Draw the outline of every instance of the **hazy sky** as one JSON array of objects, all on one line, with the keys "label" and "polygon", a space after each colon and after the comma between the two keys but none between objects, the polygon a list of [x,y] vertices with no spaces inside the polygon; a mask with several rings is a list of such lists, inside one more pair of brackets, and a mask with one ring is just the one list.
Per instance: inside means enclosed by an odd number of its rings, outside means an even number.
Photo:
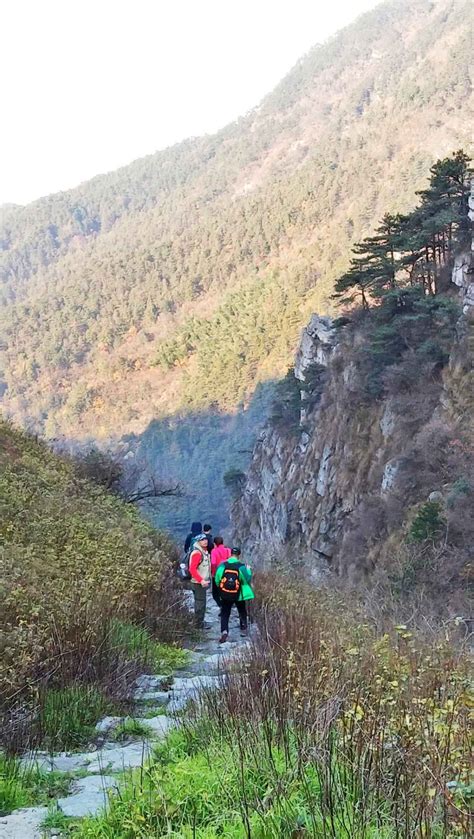
[{"label": "hazy sky", "polygon": [[312,45],[323,40],[356,17],[361,12],[376,5],[376,0],[125,0],[0,0],[0,72],[2,77],[0,147],[0,202],[24,203],[45,194],[74,186],[93,175],[115,168],[186,137],[216,130],[257,104]]}]

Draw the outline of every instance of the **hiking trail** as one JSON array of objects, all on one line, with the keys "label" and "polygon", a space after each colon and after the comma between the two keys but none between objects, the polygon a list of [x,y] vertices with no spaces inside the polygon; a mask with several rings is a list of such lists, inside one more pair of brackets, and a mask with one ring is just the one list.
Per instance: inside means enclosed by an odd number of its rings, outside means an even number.
[{"label": "hiking trail", "polygon": [[[97,739],[103,743],[92,751],[54,753],[38,752],[21,757],[21,763],[26,766],[36,765],[45,771],[74,772],[80,776],[73,780],[69,794],[57,800],[58,809],[66,816],[77,818],[97,814],[107,806],[108,791],[119,788],[120,781],[114,774],[142,766],[150,756],[157,741],[164,738],[172,728],[179,725],[179,714],[189,702],[197,699],[203,688],[217,688],[220,676],[226,672],[230,661],[249,643],[249,639],[240,637],[238,616],[236,610],[232,611],[229,640],[225,644],[219,645],[220,623],[217,607],[209,595],[206,618],[207,627],[202,638],[189,652],[189,661],[171,677],[160,674],[142,674],[135,680],[132,695],[136,710],[136,719],[140,719],[140,708],[146,707],[147,711],[156,710],[156,715],[143,720],[152,732],[147,736],[140,736],[121,745],[111,739],[117,726],[129,717],[105,717],[96,724]],[[42,839],[46,837],[62,835],[61,829],[40,827],[49,811],[47,806],[35,806],[17,810],[7,816],[0,817],[0,839]]]}]

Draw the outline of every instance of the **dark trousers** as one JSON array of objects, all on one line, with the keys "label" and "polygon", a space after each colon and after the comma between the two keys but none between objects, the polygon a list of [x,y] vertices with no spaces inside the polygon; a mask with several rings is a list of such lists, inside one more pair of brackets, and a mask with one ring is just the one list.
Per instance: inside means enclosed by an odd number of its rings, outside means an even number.
[{"label": "dark trousers", "polygon": [[215,602],[219,608],[220,608],[222,604],[219,587],[218,586],[215,581],[215,578],[212,578],[212,596]]},{"label": "dark trousers", "polygon": [[247,629],[247,613],[245,601],[222,601],[221,606],[221,632],[228,632],[229,628],[229,620],[232,607],[235,604],[239,613],[240,627],[243,631]]},{"label": "dark trousers", "polygon": [[203,628],[206,609],[206,597],[207,591],[199,584],[191,583],[190,586],[194,596],[194,608],[195,626],[200,629]]}]

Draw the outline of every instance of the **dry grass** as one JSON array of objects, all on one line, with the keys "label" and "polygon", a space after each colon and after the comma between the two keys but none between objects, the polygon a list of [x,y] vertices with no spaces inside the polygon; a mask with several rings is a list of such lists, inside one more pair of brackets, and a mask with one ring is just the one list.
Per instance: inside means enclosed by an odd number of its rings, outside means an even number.
[{"label": "dry grass", "polygon": [[[274,748],[285,755],[285,772],[275,771],[275,785],[267,800],[251,805],[266,808],[297,779],[308,809],[315,815],[311,836],[360,838],[374,834],[401,838],[466,836],[469,828],[469,717],[472,698],[469,694],[469,659],[463,647],[456,646],[446,626],[436,637],[424,638],[399,625],[384,635],[377,634],[365,616],[336,595],[312,591],[276,576],[266,575],[258,578],[259,607],[257,618],[261,636],[246,655],[244,669],[229,676],[223,695],[208,696],[207,712],[223,738],[232,737],[246,772],[254,754],[262,761],[262,742],[269,761]],[[309,784],[309,775],[317,777],[317,784]]]}]

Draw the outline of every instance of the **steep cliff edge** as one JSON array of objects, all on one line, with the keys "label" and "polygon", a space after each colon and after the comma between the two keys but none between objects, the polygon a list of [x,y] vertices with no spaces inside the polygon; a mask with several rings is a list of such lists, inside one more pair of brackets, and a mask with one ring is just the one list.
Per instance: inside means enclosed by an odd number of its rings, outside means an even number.
[{"label": "steep cliff edge", "polygon": [[[293,370],[289,372],[280,394],[280,404],[257,442],[243,492],[232,508],[233,526],[248,555],[257,561],[309,562],[316,580],[329,573],[355,584],[386,571],[406,583],[407,562],[416,575],[420,561],[434,570],[433,561],[443,564],[452,591],[462,588],[471,549],[474,436],[474,316],[471,253],[456,257],[451,280],[461,288],[461,306],[452,286],[448,293],[429,299],[410,288],[397,294],[376,313],[361,313],[334,321],[314,314],[303,331]],[[417,521],[432,516],[432,531],[419,531]],[[397,350],[399,336],[403,337],[403,351]]]}]

